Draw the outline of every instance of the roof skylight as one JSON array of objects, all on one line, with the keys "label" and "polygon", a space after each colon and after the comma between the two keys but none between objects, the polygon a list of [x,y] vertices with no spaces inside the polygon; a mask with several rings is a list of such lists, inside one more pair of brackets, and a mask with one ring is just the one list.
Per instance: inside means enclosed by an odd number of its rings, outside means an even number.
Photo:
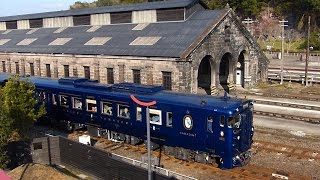
[{"label": "roof skylight", "polygon": [[136,38],[133,42],[130,43],[130,45],[153,45],[158,42],[161,38],[161,37],[156,36],[154,37],[140,37]]},{"label": "roof skylight", "polygon": [[36,28],[34,29],[33,29],[27,32],[26,34],[32,34],[38,30],[40,28]]},{"label": "roof skylight", "polygon": [[19,45],[29,45],[33,42],[37,40],[37,38],[28,38],[23,40],[16,44]]},{"label": "roof skylight", "polygon": [[49,44],[50,45],[64,45],[71,40],[73,39],[71,38],[58,38],[56,39]]},{"label": "roof skylight", "polygon": [[69,27],[60,27],[62,28],[58,28],[58,29],[53,32],[55,33],[60,33]]},{"label": "roof skylight", "polygon": [[10,41],[12,39],[0,39],[0,45],[3,45]]},{"label": "roof skylight", "polygon": [[94,37],[91,39],[86,43],[83,45],[103,45],[111,39],[111,37]]},{"label": "roof skylight", "polygon": [[94,32],[101,28],[101,26],[93,26],[86,31],[88,32]]},{"label": "roof skylight", "polygon": [[131,30],[142,30],[148,26],[150,24],[148,23],[141,23],[143,24],[138,24]]}]

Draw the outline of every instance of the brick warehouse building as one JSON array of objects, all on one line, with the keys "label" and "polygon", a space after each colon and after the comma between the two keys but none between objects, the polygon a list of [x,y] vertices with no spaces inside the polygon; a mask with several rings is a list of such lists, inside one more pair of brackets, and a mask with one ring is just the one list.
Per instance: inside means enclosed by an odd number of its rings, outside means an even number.
[{"label": "brick warehouse building", "polygon": [[98,80],[102,83],[132,82],[153,85],[163,85],[168,89],[176,91],[198,93],[200,87],[206,89],[209,94],[211,89],[220,89],[230,83],[247,88],[254,86],[258,80],[265,80],[267,76],[267,67],[269,62],[256,42],[230,8],[219,10],[208,10],[205,4],[198,0],[173,0],[161,2],[153,2],[122,6],[114,6],[91,9],[81,9],[4,17],[0,17],[0,71],[4,72],[56,78],[67,77],[84,77]]}]

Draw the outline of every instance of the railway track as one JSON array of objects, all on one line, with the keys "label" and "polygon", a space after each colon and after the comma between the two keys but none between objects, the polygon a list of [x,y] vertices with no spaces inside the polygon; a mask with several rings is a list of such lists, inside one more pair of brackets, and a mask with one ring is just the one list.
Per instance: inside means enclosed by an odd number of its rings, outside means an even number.
[{"label": "railway track", "polygon": [[294,103],[290,103],[275,101],[270,101],[258,99],[254,100],[255,103],[260,104],[272,105],[276,106],[289,107],[293,108],[306,109],[311,110],[320,111],[320,107],[319,106],[307,105]]},{"label": "railway track", "polygon": [[319,102],[320,100],[320,96],[318,97],[313,96],[315,95],[310,94],[310,96],[302,96],[296,95],[282,94],[278,94],[274,93],[274,94],[269,93],[265,93],[264,92],[263,97],[274,97],[278,98],[291,99],[303,100],[310,101],[315,101]]},{"label": "railway track", "polygon": [[[314,117],[309,117],[298,115],[295,114],[297,113],[291,114],[286,114],[282,113],[274,112],[259,110],[254,110],[254,114],[264,116],[280,118],[284,118],[289,120],[304,121],[310,123],[316,124],[320,124],[320,118]],[[306,110],[320,111],[320,106],[309,105],[296,103],[292,103],[277,101],[264,100],[260,99],[256,99],[255,101],[254,99],[255,104],[267,105],[276,106],[286,107],[290,108]]]},{"label": "railway track", "polygon": [[[287,179],[289,178],[295,180],[309,180],[310,178],[278,171],[274,169],[268,168],[252,165],[247,165],[243,167],[237,168],[230,170],[222,170],[218,168],[213,165],[197,163],[198,162],[189,162],[177,159],[170,155],[164,154],[160,149],[156,149],[158,150],[152,151],[152,155],[157,158],[161,159],[161,162],[165,161],[169,161],[174,164],[178,167],[184,166],[190,168],[195,171],[201,172],[202,171],[206,173],[211,173],[227,179],[252,180],[258,180],[281,179]],[[112,152],[118,149],[123,148],[124,151],[129,152],[126,154],[134,153],[138,153],[142,155],[148,153],[143,144],[134,146],[129,144],[121,143],[115,143],[106,139],[102,138],[92,138],[101,144],[104,144],[100,147],[108,152]],[[82,131],[76,131],[73,136],[73,138],[77,138],[86,133]],[[261,144],[255,144],[257,148],[261,148],[265,144],[259,143]]]},{"label": "railway track", "polygon": [[314,124],[320,124],[320,118],[312,118],[301,116],[294,115],[290,115],[278,113],[271,112],[257,111],[255,109],[254,114],[259,115],[271,117],[282,118],[290,120],[303,121]]},{"label": "railway track", "polygon": [[299,147],[280,144],[269,142],[264,141],[256,140],[253,145],[254,148],[257,148],[254,150],[260,150],[270,152],[280,153],[285,155],[288,157],[295,157],[299,159],[318,160],[320,160],[320,151],[312,149],[304,148]]}]

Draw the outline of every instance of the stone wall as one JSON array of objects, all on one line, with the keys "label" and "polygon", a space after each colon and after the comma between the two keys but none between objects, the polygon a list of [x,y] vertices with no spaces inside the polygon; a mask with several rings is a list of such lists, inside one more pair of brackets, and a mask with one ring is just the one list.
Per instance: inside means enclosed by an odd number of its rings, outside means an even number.
[{"label": "stone wall", "polygon": [[[189,68],[189,63],[181,62],[174,58],[155,58],[133,57],[90,56],[55,55],[36,54],[0,54],[0,61],[6,61],[6,71],[9,72],[8,69],[11,65],[11,73],[16,74],[16,62],[19,62],[19,71],[21,75],[26,74],[30,74],[30,63],[34,63],[35,76],[39,76],[46,77],[47,74],[46,69],[46,64],[50,64],[51,78],[64,78],[64,65],[69,65],[69,76],[84,77],[84,66],[90,66],[90,79],[94,79],[98,80],[102,83],[107,83],[107,68],[113,68],[114,72],[114,83],[125,82],[133,82],[133,70],[140,70],[142,84],[157,85],[162,85],[162,71],[171,72],[172,84],[172,90],[177,91],[189,92],[190,72],[185,70]],[[0,70],[2,73],[2,63],[0,63]]]}]

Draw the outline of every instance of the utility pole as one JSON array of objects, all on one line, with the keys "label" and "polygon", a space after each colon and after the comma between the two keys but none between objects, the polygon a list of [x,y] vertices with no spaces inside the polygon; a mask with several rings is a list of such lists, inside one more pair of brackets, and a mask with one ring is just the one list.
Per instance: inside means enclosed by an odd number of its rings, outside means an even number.
[{"label": "utility pole", "polygon": [[252,36],[253,34],[253,32],[251,24],[254,22],[251,18],[247,17],[248,18],[244,19],[245,20],[241,22],[247,25],[246,26],[248,30],[251,34]]},{"label": "utility pole", "polygon": [[149,110],[149,106],[152,106],[156,104],[157,103],[156,101],[148,102],[143,102],[138,100],[134,95],[130,95],[130,98],[137,104],[141,106],[146,107],[146,117],[147,135],[147,142],[148,166],[148,180],[152,180],[152,176],[151,161],[151,148],[150,131],[150,123]]},{"label": "utility pole", "polygon": [[281,44],[281,64],[280,77],[281,75],[280,80],[280,84],[283,84],[283,62],[284,46],[284,27],[289,25],[285,25],[285,23],[289,22],[284,20],[284,19],[281,21],[279,21],[281,28],[282,26],[282,30],[281,41],[282,39]]},{"label": "utility pole", "polygon": [[308,86],[308,63],[309,59],[310,47],[310,24],[311,18],[309,15],[308,20],[308,26],[307,41],[307,47],[306,58],[305,73],[305,85]]}]

